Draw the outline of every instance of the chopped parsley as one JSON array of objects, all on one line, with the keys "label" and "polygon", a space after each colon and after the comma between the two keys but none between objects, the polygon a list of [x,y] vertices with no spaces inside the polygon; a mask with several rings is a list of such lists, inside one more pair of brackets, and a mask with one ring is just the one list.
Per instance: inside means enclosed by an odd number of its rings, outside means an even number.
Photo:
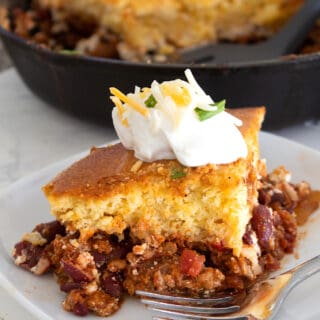
[{"label": "chopped parsley", "polygon": [[80,55],[81,53],[79,51],[75,50],[62,49],[64,50],[60,50],[59,53],[67,55]]},{"label": "chopped parsley", "polygon": [[177,179],[185,177],[187,174],[186,172],[181,169],[172,169],[171,172],[171,178],[173,179]]},{"label": "chopped parsley", "polygon": [[195,112],[196,112],[200,121],[204,121],[224,111],[225,109],[226,100],[222,100],[220,101],[210,105],[211,106],[217,108],[214,110],[206,110],[199,108],[200,107],[195,108]]},{"label": "chopped parsley", "polygon": [[146,107],[150,108],[154,108],[157,103],[157,101],[153,95],[151,94],[145,102]]}]

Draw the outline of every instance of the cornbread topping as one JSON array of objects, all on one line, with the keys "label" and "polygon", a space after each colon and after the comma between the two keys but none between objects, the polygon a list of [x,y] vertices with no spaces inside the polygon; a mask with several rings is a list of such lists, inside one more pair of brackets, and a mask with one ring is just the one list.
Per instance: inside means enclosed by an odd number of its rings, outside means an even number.
[{"label": "cornbread topping", "polygon": [[242,125],[242,121],[223,110],[225,101],[215,102],[203,91],[194,78],[190,70],[185,70],[187,81],[180,80],[166,81],[160,84],[156,80],[151,84],[151,88],[142,88],[136,87],[134,93],[124,94],[115,88],[109,89],[113,95],[111,98],[116,107],[112,110],[113,123],[121,142],[127,149],[134,150],[135,157],[143,161],[150,162],[166,159],[176,159],[185,166],[194,167],[209,164],[226,164],[247,156],[247,146],[243,137],[237,127]]}]

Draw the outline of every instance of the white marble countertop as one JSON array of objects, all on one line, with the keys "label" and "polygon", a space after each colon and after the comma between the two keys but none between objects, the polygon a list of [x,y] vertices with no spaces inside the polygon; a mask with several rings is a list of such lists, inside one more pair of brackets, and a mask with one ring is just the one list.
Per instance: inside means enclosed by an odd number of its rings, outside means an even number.
[{"label": "white marble countertop", "polygon": [[[115,138],[114,130],[98,126],[75,119],[62,112],[50,107],[36,97],[27,89],[13,69],[0,73],[0,174],[0,189],[24,176],[40,169],[52,163],[89,148],[94,145],[99,145],[107,142]],[[303,124],[276,131],[275,133],[320,150],[320,122],[310,121]],[[35,319],[10,298],[4,290],[0,289],[0,320],[21,319],[28,320]]]}]

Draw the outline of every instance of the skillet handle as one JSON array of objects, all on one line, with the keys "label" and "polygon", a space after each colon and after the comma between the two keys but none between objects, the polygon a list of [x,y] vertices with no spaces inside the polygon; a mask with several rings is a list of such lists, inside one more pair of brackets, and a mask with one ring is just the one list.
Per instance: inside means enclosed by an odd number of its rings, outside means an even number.
[{"label": "skillet handle", "polygon": [[279,56],[285,54],[289,53],[296,52],[297,48],[302,44],[305,39],[307,34],[313,26],[317,18],[320,17],[320,0],[305,0],[304,4],[301,8],[289,21],[284,27],[267,42],[267,46],[277,53]]}]

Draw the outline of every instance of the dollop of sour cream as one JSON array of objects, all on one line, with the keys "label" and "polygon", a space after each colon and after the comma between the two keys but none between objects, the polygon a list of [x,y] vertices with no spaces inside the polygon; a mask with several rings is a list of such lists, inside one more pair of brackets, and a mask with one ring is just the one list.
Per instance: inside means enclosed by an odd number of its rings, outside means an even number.
[{"label": "dollop of sour cream", "polygon": [[230,163],[247,156],[247,146],[241,133],[237,127],[242,125],[242,121],[223,110],[219,110],[219,105],[214,103],[211,97],[205,93],[195,80],[189,68],[185,73],[187,81],[179,80],[167,81],[160,83],[153,81],[150,88],[143,88],[135,87],[134,93],[124,94],[115,88],[110,88],[112,95],[111,99],[115,104],[112,114],[114,126],[122,144],[128,149],[134,150],[135,157],[143,161],[150,162],[165,159],[177,159],[181,164],[191,167],[209,164],[223,164]]}]

